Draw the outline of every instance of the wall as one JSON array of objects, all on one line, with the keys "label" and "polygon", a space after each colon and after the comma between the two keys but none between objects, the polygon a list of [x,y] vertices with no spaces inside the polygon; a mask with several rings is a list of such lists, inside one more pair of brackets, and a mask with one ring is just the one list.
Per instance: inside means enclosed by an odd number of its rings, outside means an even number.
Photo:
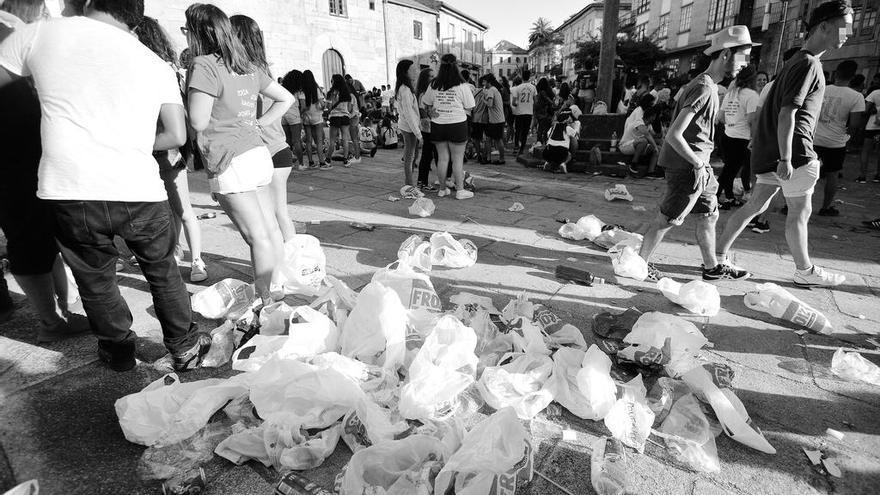
[{"label": "wall", "polygon": [[[431,57],[437,52],[438,42],[436,34],[436,22],[437,16],[434,14],[389,3],[386,7],[388,46],[388,83],[394,84],[396,64],[400,59],[410,59],[419,65],[432,65]],[[422,23],[422,40],[414,39],[413,21],[418,21]]]},{"label": "wall", "polygon": [[597,38],[601,36],[604,10],[600,8],[589,10],[557,31],[562,38],[563,42],[560,52],[563,74],[566,79],[574,79],[577,75],[574,65],[574,61],[568,57],[577,51],[577,43],[588,39],[592,37]]},{"label": "wall", "polygon": [[486,59],[489,61],[484,68],[484,73],[489,72],[493,73],[497,77],[503,76],[511,79],[523,68],[527,68],[529,64],[528,59],[528,53],[500,52],[488,53]]},{"label": "wall", "polygon": [[[439,13],[440,35],[438,46],[440,54],[453,53],[461,61],[478,65],[482,65],[484,61],[484,55],[483,40],[484,32],[482,28],[454,14],[441,9]],[[462,29],[474,34],[473,49],[463,36]]]}]

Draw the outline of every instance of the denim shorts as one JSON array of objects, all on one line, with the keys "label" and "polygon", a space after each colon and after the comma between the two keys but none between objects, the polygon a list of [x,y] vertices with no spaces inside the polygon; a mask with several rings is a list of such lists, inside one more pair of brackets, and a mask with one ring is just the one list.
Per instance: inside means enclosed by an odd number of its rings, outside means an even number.
[{"label": "denim shorts", "polygon": [[667,184],[666,194],[660,204],[660,211],[672,225],[681,225],[688,214],[697,214],[707,216],[718,215],[717,193],[719,188],[717,181],[710,168],[708,177],[695,187],[696,173],[694,169],[689,168],[684,170],[666,169],[665,173]]}]

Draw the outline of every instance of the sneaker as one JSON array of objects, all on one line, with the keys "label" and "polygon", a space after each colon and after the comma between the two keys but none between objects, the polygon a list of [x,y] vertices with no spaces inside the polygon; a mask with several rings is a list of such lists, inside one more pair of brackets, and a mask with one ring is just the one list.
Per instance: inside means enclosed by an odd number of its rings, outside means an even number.
[{"label": "sneaker", "polygon": [[[195,369],[201,365],[202,359],[208,352],[211,346],[212,341],[211,337],[207,333],[197,332],[196,341],[194,345],[188,350],[178,353],[172,353],[172,360],[174,371],[187,371]],[[190,327],[195,329],[195,323]]]},{"label": "sneaker", "polygon": [[758,223],[755,218],[753,218],[747,223],[746,227],[747,229],[751,229],[755,227]]},{"label": "sneaker", "polygon": [[631,166],[627,166],[627,171],[628,169],[629,174],[636,178],[640,175],[639,171],[632,166],[630,165]]},{"label": "sneaker", "polygon": [[377,153],[378,149],[379,148],[375,147],[370,150],[370,156],[371,158],[375,157],[376,153]]},{"label": "sneaker", "polygon": [[208,275],[206,270],[206,266],[203,260],[199,258],[194,259],[191,265],[191,273],[190,278],[191,282],[196,283],[201,282],[207,279]]},{"label": "sneaker", "polygon": [[821,267],[814,265],[811,269],[806,271],[796,270],[793,280],[795,284],[801,287],[832,287],[842,284],[845,280],[845,276],[831,272],[827,272]]},{"label": "sneaker", "polygon": [[308,166],[307,166],[303,164],[299,164],[298,166],[297,164],[296,170],[300,171],[304,171],[308,169]]},{"label": "sneaker", "polygon": [[308,167],[310,169],[315,169],[319,168],[318,165],[314,164],[316,163],[312,161],[310,161]]},{"label": "sneaker", "polygon": [[349,168],[351,165],[351,160],[347,159],[343,159],[342,163],[345,168]]},{"label": "sneaker", "polygon": [[840,215],[840,211],[835,208],[834,206],[826,208],[822,208],[818,211],[818,215],[821,216],[838,216]]},{"label": "sneaker", "polygon": [[446,188],[439,190],[438,189],[437,196],[439,197],[443,197],[447,196],[451,194],[451,189],[447,187],[448,188]]},{"label": "sneaker", "polygon": [[660,279],[665,277],[665,274],[658,269],[656,267],[653,263],[648,263],[648,273],[647,280],[654,282],[658,282]]},{"label": "sneaker", "polygon": [[737,208],[743,206],[743,202],[739,200],[734,198],[735,199],[729,199],[719,204],[719,209],[725,210],[729,210],[733,208]]},{"label": "sneaker", "polygon": [[754,225],[751,229],[753,232],[761,234],[766,233],[770,231],[769,221],[762,221],[764,222],[758,221],[754,221]]},{"label": "sneaker", "polygon": [[116,262],[115,263],[115,268],[116,272],[121,272],[125,270],[126,266],[125,261],[121,258],[117,258]]},{"label": "sneaker", "polygon": [[127,342],[117,343],[106,341],[99,341],[98,346],[98,358],[105,363],[113,370],[118,372],[122,372],[130,370],[136,366],[135,353],[135,342],[132,340]]},{"label": "sneaker", "polygon": [[555,173],[562,174],[566,174],[568,173],[566,164],[560,164],[558,169],[553,172]]},{"label": "sneaker", "polygon": [[474,193],[468,190],[458,190],[460,191],[456,191],[456,199],[460,200],[469,199],[474,197]]},{"label": "sneaker", "polygon": [[751,277],[751,273],[727,262],[724,262],[711,269],[706,269],[705,266],[702,270],[702,276],[703,280],[711,281],[718,280],[744,280]]},{"label": "sneaker", "polygon": [[334,168],[334,167],[330,162],[326,162],[322,164],[321,164],[319,168],[319,170],[330,170]]},{"label": "sneaker", "polygon": [[421,191],[426,192],[431,192],[436,191],[436,189],[433,185],[422,183],[418,183],[418,187]]},{"label": "sneaker", "polygon": [[68,314],[66,322],[63,320],[53,325],[45,325],[41,324],[38,330],[37,343],[50,343],[59,341],[86,333],[91,331],[89,323],[86,317],[76,314]]},{"label": "sneaker", "polygon": [[362,163],[362,158],[360,157],[355,157],[349,160],[349,164],[358,164]]},{"label": "sneaker", "polygon": [[879,218],[872,220],[862,221],[862,224],[868,227],[876,230],[880,230],[880,218]]},{"label": "sneaker", "polygon": [[863,176],[859,176],[855,181],[856,183],[863,184],[867,183],[867,181],[865,177]]},{"label": "sneaker", "polygon": [[424,194],[417,188],[413,186],[405,186],[400,189],[400,194],[403,199],[418,199],[424,197]]}]

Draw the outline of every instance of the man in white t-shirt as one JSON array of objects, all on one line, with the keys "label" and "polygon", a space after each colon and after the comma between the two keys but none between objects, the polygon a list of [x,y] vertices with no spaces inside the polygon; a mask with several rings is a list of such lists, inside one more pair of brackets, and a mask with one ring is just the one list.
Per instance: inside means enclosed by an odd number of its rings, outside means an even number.
[{"label": "man in white t-shirt", "polygon": [[864,98],[865,108],[864,116],[867,120],[865,128],[864,137],[860,160],[860,174],[857,180],[860,183],[866,183],[867,179],[870,154],[873,150],[876,157],[877,155],[877,167],[875,170],[875,175],[872,180],[876,183],[880,183],[880,155],[876,151],[880,146],[880,111],[880,90],[874,90]]},{"label": "man in white t-shirt", "polygon": [[[211,337],[198,332],[192,318],[189,296],[174,258],[176,237],[166,193],[152,151],[178,148],[186,139],[183,105],[173,70],[129,33],[144,17],[142,0],[92,0],[85,5],[84,16],[43,21],[19,28],[0,45],[0,88],[16,77],[33,77],[42,110],[41,132],[43,152],[39,167],[38,196],[51,204],[56,238],[64,258],[73,271],[90,325],[98,340],[98,356],[117,372],[134,368],[136,335],[131,331],[132,315],[117,286],[115,237],[121,237],[134,254],[151,290],[156,314],[175,369],[181,371],[196,368],[210,346]],[[157,117],[161,124],[157,133]]]},{"label": "man in white t-shirt", "polygon": [[394,90],[389,86],[382,85],[380,95],[383,114],[387,114],[391,113],[392,109],[392,102],[394,95]]},{"label": "man in white t-shirt", "polygon": [[522,72],[523,83],[511,89],[511,104],[514,117],[515,134],[514,147],[518,150],[517,154],[522,154],[525,149],[529,131],[531,125],[535,98],[537,94],[535,86],[528,81],[531,75],[530,70],[526,69]]},{"label": "man in white t-shirt", "polygon": [[847,142],[856,129],[860,129],[866,102],[860,93],[849,87],[849,83],[855,75],[859,65],[853,60],[845,60],[836,67],[834,84],[826,86],[821,110],[817,124],[814,139],[814,149],[820,161],[820,178],[826,179],[822,206],[817,215],[822,216],[838,216],[839,212],[833,205],[838,183],[838,174],[842,170],[846,155]]}]

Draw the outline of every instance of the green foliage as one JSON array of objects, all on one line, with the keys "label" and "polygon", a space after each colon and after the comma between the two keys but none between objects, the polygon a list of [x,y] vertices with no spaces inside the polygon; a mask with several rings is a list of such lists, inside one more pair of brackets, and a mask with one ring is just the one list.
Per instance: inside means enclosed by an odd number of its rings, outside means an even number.
[{"label": "green foliage", "polygon": [[[657,46],[652,37],[647,37],[636,40],[631,31],[625,29],[617,38],[617,56],[622,62],[626,71],[641,72],[650,72],[654,70],[657,64],[665,58],[666,52]],[[596,69],[599,63],[601,43],[600,38],[591,38],[577,44],[577,50],[568,57],[573,59],[576,67],[581,70],[591,71]]]}]

